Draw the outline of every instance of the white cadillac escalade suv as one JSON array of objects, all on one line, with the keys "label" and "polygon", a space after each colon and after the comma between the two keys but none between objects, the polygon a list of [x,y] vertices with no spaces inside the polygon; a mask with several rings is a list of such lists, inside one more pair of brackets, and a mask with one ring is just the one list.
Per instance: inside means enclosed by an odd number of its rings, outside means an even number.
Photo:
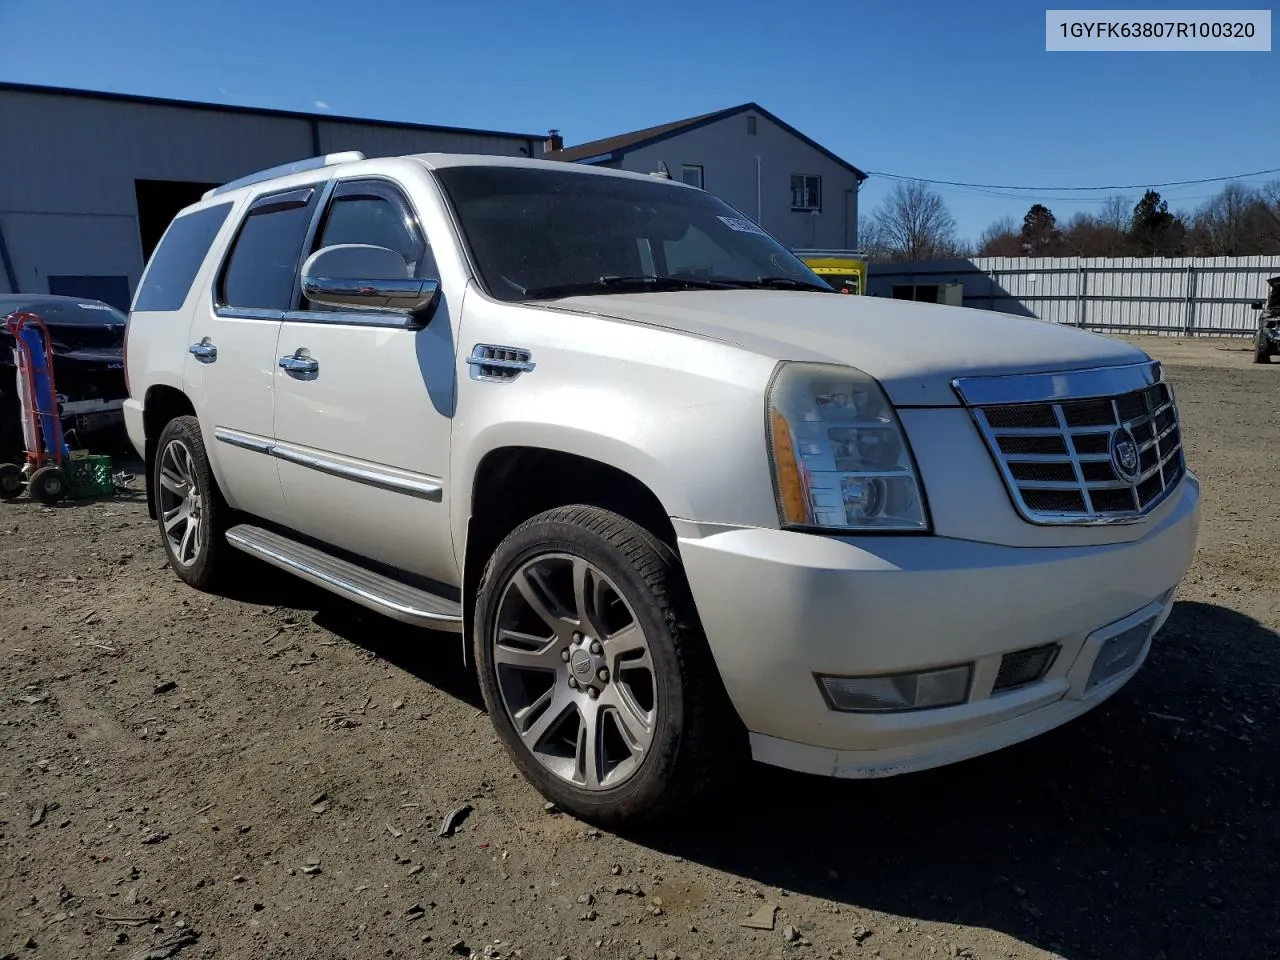
[{"label": "white cadillac escalade suv", "polygon": [[423,644],[460,633],[497,731],[516,764],[544,795],[578,816],[609,823],[656,816],[691,796],[742,744],[763,763],[837,777],[880,777],[950,763],[1024,740],[1086,712],[1120,688],[1141,665],[1194,552],[1200,485],[1185,467],[1175,401],[1158,364],[1132,346],[1060,326],[988,312],[838,295],[753,222],[705,192],[660,178],[539,161],[441,154],[376,160],[345,153],[274,169],[216,189],[176,218],[146,267],[127,332],[128,432],[147,462],[150,503],[174,572],[192,586],[209,590],[250,555],[423,630]]}]

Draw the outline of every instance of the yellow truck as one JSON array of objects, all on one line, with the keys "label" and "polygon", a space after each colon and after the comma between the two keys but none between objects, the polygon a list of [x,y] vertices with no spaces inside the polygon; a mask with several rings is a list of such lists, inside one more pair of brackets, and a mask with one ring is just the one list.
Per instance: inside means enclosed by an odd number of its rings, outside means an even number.
[{"label": "yellow truck", "polygon": [[802,261],[840,293],[859,295],[864,295],[866,291],[867,271],[867,261],[853,251],[797,250],[796,254]]}]

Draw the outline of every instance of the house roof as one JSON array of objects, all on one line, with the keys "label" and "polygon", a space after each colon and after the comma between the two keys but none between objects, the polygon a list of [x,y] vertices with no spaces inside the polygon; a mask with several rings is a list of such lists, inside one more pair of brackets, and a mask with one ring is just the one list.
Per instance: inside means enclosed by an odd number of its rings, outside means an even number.
[{"label": "house roof", "polygon": [[851,172],[860,180],[865,180],[868,175],[859,169],[754,102],[744,104],[697,116],[593,141],[544,154],[546,159],[570,162],[599,159],[615,159],[624,154],[748,111],[757,113]]},{"label": "house roof", "polygon": [[545,135],[363,118],[338,115],[326,112],[305,112],[119,93],[37,85],[0,81],[0,92],[10,91],[162,106],[314,121],[335,122],[436,132],[476,135],[539,142],[545,139]]}]

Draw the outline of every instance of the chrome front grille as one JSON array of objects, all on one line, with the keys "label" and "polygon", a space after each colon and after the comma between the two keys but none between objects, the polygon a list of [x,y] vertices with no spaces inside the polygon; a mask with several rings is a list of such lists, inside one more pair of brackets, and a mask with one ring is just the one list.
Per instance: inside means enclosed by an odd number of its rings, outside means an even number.
[{"label": "chrome front grille", "polygon": [[1178,414],[1171,390],[1163,380],[1158,363],[1146,363],[1135,366],[1018,377],[975,378],[955,381],[955,388],[970,408],[1017,509],[1029,521],[1041,524],[1090,524],[1135,522],[1148,513],[1174,489],[1185,471]]}]

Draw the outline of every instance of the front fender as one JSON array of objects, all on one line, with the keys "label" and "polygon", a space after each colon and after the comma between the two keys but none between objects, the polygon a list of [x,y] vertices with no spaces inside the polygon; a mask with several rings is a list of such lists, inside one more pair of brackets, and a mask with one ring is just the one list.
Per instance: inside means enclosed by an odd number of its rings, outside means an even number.
[{"label": "front fender", "polygon": [[[460,344],[459,403],[453,429],[450,475],[451,524],[456,543],[464,543],[477,470],[487,454],[502,447],[530,447],[558,451],[603,463],[629,474],[652,491],[669,517],[733,525],[776,526],[778,520],[767,453],[764,419],[765,390],[775,362],[731,346],[632,323],[483,300],[469,293]],[[465,358],[477,342],[529,350],[535,368],[507,382],[472,380]]]}]

